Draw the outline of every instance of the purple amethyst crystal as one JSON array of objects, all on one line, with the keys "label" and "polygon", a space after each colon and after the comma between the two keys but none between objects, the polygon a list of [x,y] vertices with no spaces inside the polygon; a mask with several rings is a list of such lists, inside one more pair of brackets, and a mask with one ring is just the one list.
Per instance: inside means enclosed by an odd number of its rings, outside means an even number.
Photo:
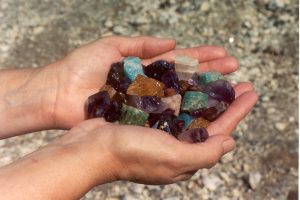
[{"label": "purple amethyst crystal", "polygon": [[190,114],[192,117],[196,119],[197,118],[202,117],[204,113],[204,109],[197,109],[192,111],[191,110]]},{"label": "purple amethyst crystal", "polygon": [[193,143],[202,142],[204,142],[209,136],[208,132],[207,132],[206,128],[196,128],[184,132],[178,135],[178,139],[181,141],[185,141]]},{"label": "purple amethyst crystal", "polygon": [[213,121],[219,118],[226,110],[229,106],[230,104],[227,102],[221,101],[221,102],[216,105],[217,106],[211,107],[209,108],[204,111],[203,117],[208,120],[211,121]]},{"label": "purple amethyst crystal", "polygon": [[158,129],[163,130],[171,134],[172,134],[173,126],[173,118],[174,110],[168,109],[167,109],[161,113],[157,114],[153,114],[151,113],[148,118],[149,124],[151,128],[155,128]]},{"label": "purple amethyst crystal", "polygon": [[200,78],[199,74],[195,72],[188,81],[188,82],[190,85],[199,86],[200,84]]},{"label": "purple amethyst crystal", "polygon": [[214,99],[221,101],[225,101],[231,103],[234,101],[235,97],[235,92],[233,88],[229,82],[225,80],[221,79],[214,81],[209,83],[205,85],[201,85],[199,86],[201,91],[202,92],[208,95]]},{"label": "purple amethyst crystal", "polygon": [[110,85],[111,86],[118,91],[121,83],[122,83],[123,77],[123,63],[119,62],[112,64],[109,72],[107,78],[106,85]]},{"label": "purple amethyst crystal", "polygon": [[185,121],[183,120],[174,120],[173,123],[172,135],[177,138],[178,138],[178,135],[182,133],[184,131],[185,127]]},{"label": "purple amethyst crystal", "polygon": [[86,109],[88,119],[101,117],[104,116],[105,112],[109,109],[110,105],[110,99],[108,91],[102,91],[88,97],[88,98],[85,109]]},{"label": "purple amethyst crystal", "polygon": [[108,110],[105,112],[104,117],[106,121],[110,122],[114,122],[120,119],[120,118],[122,114],[121,107],[118,105],[117,101],[113,101],[110,106]]},{"label": "purple amethyst crystal", "polygon": [[176,94],[178,94],[180,90],[179,87],[179,81],[178,76],[175,72],[171,71],[167,71],[163,74],[162,79],[162,83],[166,84],[164,89],[171,88],[173,88],[174,89]]},{"label": "purple amethyst crystal", "polygon": [[211,97],[209,97],[207,103],[207,107],[205,108],[208,108],[216,106],[219,102],[218,100],[214,99]]},{"label": "purple amethyst crystal", "polygon": [[149,77],[157,80],[160,81],[162,80],[162,77],[165,72],[169,70],[173,70],[174,66],[175,65],[168,62],[160,60],[157,61],[145,67],[144,68],[144,73]]},{"label": "purple amethyst crystal", "polygon": [[153,96],[142,96],[138,98],[137,98],[134,100],[137,108],[145,112],[150,113],[162,113],[165,109],[166,111],[166,107],[159,101],[157,97]]},{"label": "purple amethyst crystal", "polygon": [[128,77],[124,76],[123,79],[118,88],[118,92],[120,92],[124,94],[126,94],[127,90],[128,89],[130,84],[132,83],[130,79]]}]

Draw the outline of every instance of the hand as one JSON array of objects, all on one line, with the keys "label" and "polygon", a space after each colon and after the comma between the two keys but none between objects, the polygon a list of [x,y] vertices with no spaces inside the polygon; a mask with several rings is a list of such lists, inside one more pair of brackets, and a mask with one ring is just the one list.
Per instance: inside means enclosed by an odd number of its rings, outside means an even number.
[{"label": "hand", "polygon": [[[84,108],[87,98],[91,95],[99,91],[100,87],[104,85],[111,65],[113,63],[121,61],[124,57],[131,56],[136,56],[141,58],[143,64],[147,65],[155,61],[160,59],[172,62],[176,54],[183,53],[187,54],[199,60],[199,67],[201,72],[208,71],[217,71],[226,74],[233,72],[239,68],[238,61],[234,58],[228,57],[225,49],[221,47],[206,46],[184,49],[178,49],[174,50],[176,43],[174,39],[159,39],[147,37],[142,37],[130,38],[110,36],[98,40],[77,49],[71,52],[64,58],[58,62],[59,64],[55,66],[55,80],[57,80],[57,90],[54,109],[53,122],[56,128],[69,129],[86,119]],[[237,86],[239,94],[254,89],[249,83],[243,83]]]}]

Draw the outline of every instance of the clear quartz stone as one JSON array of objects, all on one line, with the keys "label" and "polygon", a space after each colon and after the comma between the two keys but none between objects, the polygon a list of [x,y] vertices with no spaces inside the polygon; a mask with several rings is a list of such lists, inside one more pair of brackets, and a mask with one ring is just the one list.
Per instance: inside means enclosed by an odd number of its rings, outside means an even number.
[{"label": "clear quartz stone", "polygon": [[199,73],[199,65],[198,60],[191,57],[185,54],[179,54],[174,57],[175,66],[175,70],[178,76],[179,80],[189,80],[194,73]]}]

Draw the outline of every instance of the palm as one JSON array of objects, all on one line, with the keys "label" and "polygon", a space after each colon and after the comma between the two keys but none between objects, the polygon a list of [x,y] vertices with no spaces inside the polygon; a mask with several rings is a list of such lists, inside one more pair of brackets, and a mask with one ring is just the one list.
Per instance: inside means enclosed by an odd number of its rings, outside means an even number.
[{"label": "palm", "polygon": [[[106,37],[86,45],[75,50],[70,53],[64,58],[61,61],[60,69],[58,69],[58,81],[59,85],[56,102],[56,123],[59,128],[64,128],[69,129],[85,119],[85,113],[84,108],[87,97],[99,91],[100,87],[106,83],[106,78],[112,63],[121,61],[124,57],[131,56],[136,56],[142,59],[143,64],[147,65],[156,60],[161,59],[169,61],[173,61],[175,55],[179,53],[185,53],[199,60],[199,66],[201,71],[218,71],[224,74],[230,73],[234,71],[238,68],[238,64],[237,60],[226,56],[226,51],[220,47],[200,47],[178,50],[174,50],[176,44],[173,40],[159,39],[144,37],[132,38],[110,37]],[[237,93],[243,93],[244,91],[251,90],[250,85],[239,87]]]}]

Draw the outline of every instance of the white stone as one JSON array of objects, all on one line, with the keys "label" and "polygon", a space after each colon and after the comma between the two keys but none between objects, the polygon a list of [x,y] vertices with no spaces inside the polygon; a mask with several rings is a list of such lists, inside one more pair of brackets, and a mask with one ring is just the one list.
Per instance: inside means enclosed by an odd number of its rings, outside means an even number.
[{"label": "white stone", "polygon": [[198,73],[199,73],[199,65],[198,60],[191,57],[185,54],[177,54],[174,59],[175,65],[175,69],[176,73],[178,76],[179,80],[188,80],[195,72]]},{"label": "white stone", "polygon": [[161,98],[161,101],[166,107],[171,109],[175,111],[174,114],[175,116],[179,116],[180,109],[182,98],[180,94],[177,94],[170,97],[167,97]]},{"label": "white stone", "polygon": [[256,173],[251,173],[249,176],[249,182],[251,186],[252,189],[254,189],[259,185],[261,178],[261,174],[258,172],[254,172]]},{"label": "white stone", "polygon": [[281,122],[276,122],[275,124],[275,128],[281,131],[285,130],[286,126],[286,124]]},{"label": "white stone", "polygon": [[203,2],[201,6],[200,10],[204,12],[209,10],[210,8],[210,3],[208,2]]},{"label": "white stone", "polygon": [[142,193],[144,189],[144,185],[140,184],[135,184],[131,185],[129,189],[134,192],[138,194],[141,194]]},{"label": "white stone", "polygon": [[202,177],[203,183],[205,187],[212,191],[216,190],[221,183],[222,181],[217,175],[211,174],[213,175],[205,175]]}]

